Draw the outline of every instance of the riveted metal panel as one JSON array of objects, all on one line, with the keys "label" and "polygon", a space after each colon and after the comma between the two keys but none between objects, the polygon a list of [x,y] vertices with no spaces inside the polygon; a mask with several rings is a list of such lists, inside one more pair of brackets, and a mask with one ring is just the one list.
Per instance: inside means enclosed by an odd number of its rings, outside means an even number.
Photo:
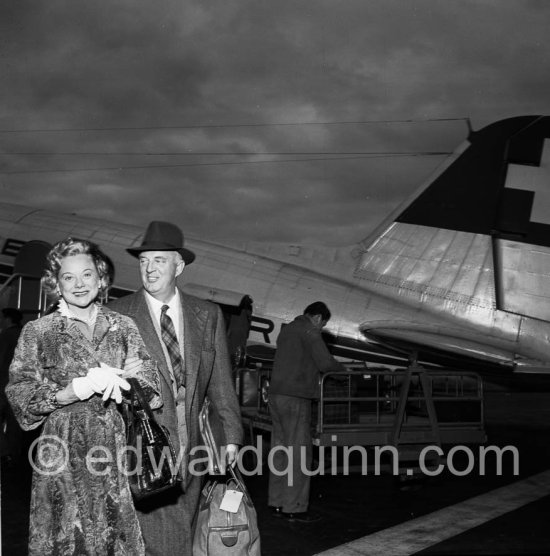
[{"label": "riveted metal panel", "polygon": [[400,295],[418,297],[421,301],[431,297],[432,302],[439,302],[449,307],[448,302],[478,308],[495,309],[495,298],[491,240],[489,236],[402,223],[398,223],[389,228],[381,239],[373,245],[371,249],[360,257],[355,276],[363,281],[373,283],[377,287],[398,290]]},{"label": "riveted metal panel", "polygon": [[537,246],[506,240],[496,240],[495,246],[497,254],[498,265],[496,275],[499,294],[500,309],[526,316],[550,321],[550,248]]}]

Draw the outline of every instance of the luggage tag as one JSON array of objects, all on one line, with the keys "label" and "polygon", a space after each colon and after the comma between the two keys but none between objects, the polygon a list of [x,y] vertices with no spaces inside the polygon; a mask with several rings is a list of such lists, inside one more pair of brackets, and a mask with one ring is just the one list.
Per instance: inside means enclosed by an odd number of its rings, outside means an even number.
[{"label": "luggage tag", "polygon": [[229,512],[233,513],[237,513],[239,509],[242,499],[243,495],[242,491],[228,489],[225,493],[220,505],[220,509]]}]

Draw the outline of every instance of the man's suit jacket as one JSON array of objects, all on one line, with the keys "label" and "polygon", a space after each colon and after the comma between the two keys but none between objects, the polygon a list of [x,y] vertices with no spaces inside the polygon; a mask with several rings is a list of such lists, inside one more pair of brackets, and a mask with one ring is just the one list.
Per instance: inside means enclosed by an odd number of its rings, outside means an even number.
[{"label": "man's suit jacket", "polygon": [[[199,427],[199,414],[206,396],[210,399],[215,413],[223,429],[224,443],[243,444],[243,433],[240,416],[240,408],[232,380],[230,362],[228,354],[224,321],[220,308],[214,304],[186,294],[179,290],[184,324],[184,360],[186,371],[186,387],[185,404],[188,442],[187,451],[198,445],[202,444]],[[113,301],[108,304],[109,308],[133,318],[148,349],[151,356],[157,361],[161,376],[162,395],[164,404],[155,414],[159,422],[168,428],[177,453],[179,453],[176,410],[170,374],[160,340],[151,317],[143,288],[135,293]],[[205,453],[197,455],[204,458]],[[189,472],[186,478],[191,479]]]}]

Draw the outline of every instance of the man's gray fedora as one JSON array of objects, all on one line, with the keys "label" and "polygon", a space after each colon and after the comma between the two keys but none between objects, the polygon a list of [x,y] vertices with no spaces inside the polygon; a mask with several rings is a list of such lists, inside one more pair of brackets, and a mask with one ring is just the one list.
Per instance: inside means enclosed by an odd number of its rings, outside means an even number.
[{"label": "man's gray fedora", "polygon": [[158,221],[152,221],[149,225],[143,237],[142,244],[138,247],[127,248],[127,252],[137,258],[141,252],[148,251],[176,251],[181,254],[183,259],[186,264],[191,264],[195,258],[195,254],[184,247],[184,236],[180,229],[175,225],[168,222]]}]

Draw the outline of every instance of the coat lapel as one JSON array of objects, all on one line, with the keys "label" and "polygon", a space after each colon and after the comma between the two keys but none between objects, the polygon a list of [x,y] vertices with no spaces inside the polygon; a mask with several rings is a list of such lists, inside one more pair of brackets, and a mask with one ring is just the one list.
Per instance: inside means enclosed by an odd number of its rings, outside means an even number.
[{"label": "coat lapel", "polygon": [[186,295],[180,289],[180,296],[182,307],[184,326],[184,357],[186,368],[187,388],[186,399],[191,402],[196,389],[202,348],[204,337],[206,317],[205,312],[200,309],[193,301],[190,297]]}]

